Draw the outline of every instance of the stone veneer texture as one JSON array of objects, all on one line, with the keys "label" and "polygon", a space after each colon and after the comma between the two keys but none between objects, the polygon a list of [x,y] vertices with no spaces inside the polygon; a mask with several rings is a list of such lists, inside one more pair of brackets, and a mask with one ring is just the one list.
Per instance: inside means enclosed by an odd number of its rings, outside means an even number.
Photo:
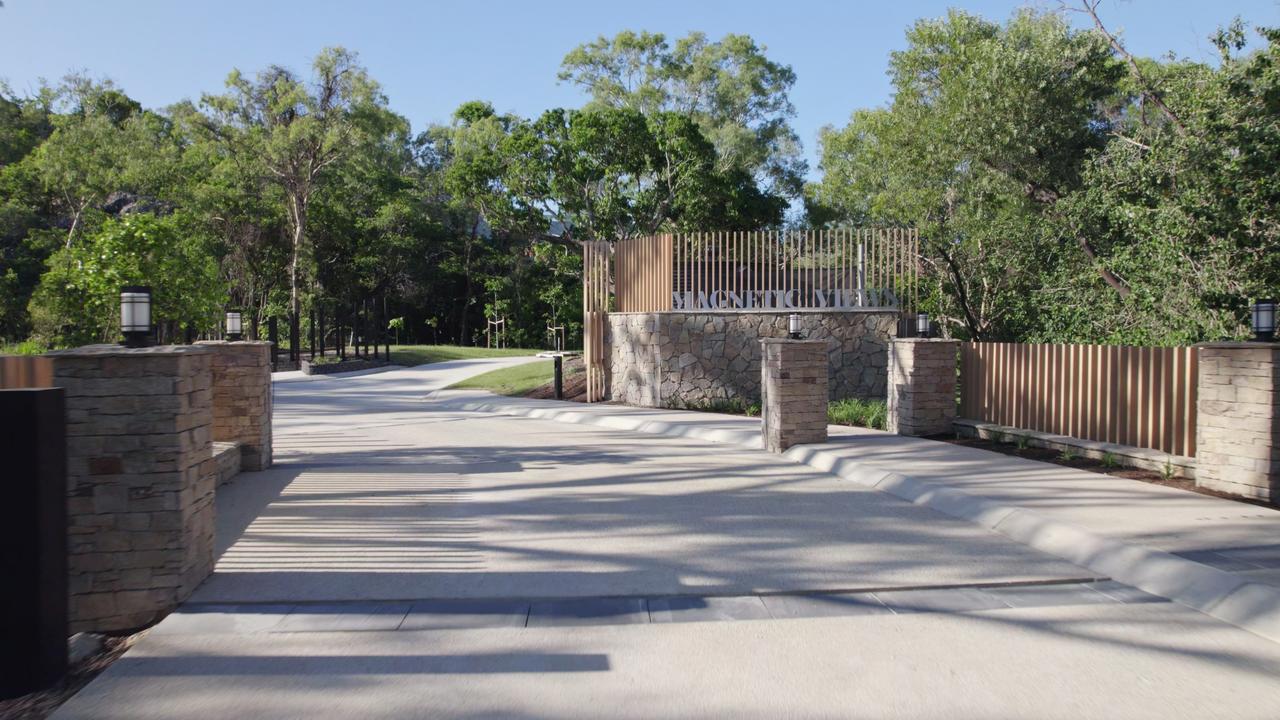
[{"label": "stone veneer texture", "polygon": [[[687,407],[734,400],[748,403],[761,401],[761,338],[786,338],[789,312],[656,312],[652,313],[612,313],[608,316],[610,353],[609,391],[611,399],[633,405],[655,407]],[[803,338],[826,342],[831,398],[884,399],[886,391],[887,346],[896,331],[898,315],[892,311],[861,311],[831,312],[800,311]]]},{"label": "stone veneer texture", "polygon": [[235,442],[240,444],[242,471],[263,471],[272,465],[272,406],[270,352],[270,342],[240,341],[233,342],[209,341],[198,344],[214,350],[211,366],[213,389],[213,441],[218,442]]},{"label": "stone veneer texture", "polygon": [[895,339],[891,345],[888,377],[889,383],[886,422],[886,430],[902,435],[921,436],[952,432],[957,412],[956,386],[959,342],[954,340],[911,338]]},{"label": "stone veneer texture", "polygon": [[105,344],[52,353],[56,385],[66,388],[67,427],[70,632],[132,629],[153,621],[183,601],[209,573],[213,563],[215,463],[211,451],[212,424],[211,349],[197,346],[172,346],[135,349]]},{"label": "stone veneer texture", "polygon": [[1280,496],[1280,391],[1280,343],[1212,343],[1199,346],[1196,440],[1196,485],[1210,489],[1263,500],[1274,500]]},{"label": "stone veneer texture", "polygon": [[795,445],[825,442],[827,438],[828,374],[827,344],[821,340],[807,341],[769,338],[762,340],[761,382],[762,386],[762,442],[767,451],[779,453]]}]

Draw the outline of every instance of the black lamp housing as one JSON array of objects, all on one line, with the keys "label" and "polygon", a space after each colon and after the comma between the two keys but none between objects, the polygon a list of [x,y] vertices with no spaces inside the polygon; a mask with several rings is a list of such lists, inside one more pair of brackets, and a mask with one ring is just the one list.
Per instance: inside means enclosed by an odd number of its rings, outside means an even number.
[{"label": "black lamp housing", "polygon": [[226,339],[229,341],[239,341],[243,339],[243,335],[242,312],[226,312]]},{"label": "black lamp housing", "polygon": [[121,328],[123,336],[122,345],[132,348],[147,347],[153,345],[153,338],[151,318],[151,288],[147,286],[123,286],[121,290]]},{"label": "black lamp housing", "polygon": [[932,328],[930,318],[927,313],[921,312],[916,315],[916,329],[918,337],[927,338],[931,337]]},{"label": "black lamp housing", "polygon": [[1256,340],[1262,342],[1270,342],[1274,339],[1275,327],[1276,304],[1274,300],[1268,299],[1256,300],[1251,307],[1251,326]]}]

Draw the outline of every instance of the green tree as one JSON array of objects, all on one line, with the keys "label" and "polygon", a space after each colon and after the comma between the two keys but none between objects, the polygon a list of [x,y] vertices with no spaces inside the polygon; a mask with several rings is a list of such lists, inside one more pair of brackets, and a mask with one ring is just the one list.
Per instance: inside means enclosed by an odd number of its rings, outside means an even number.
[{"label": "green tree", "polygon": [[227,94],[203,96],[202,103],[210,112],[210,128],[231,152],[259,157],[271,179],[279,186],[284,198],[290,232],[290,259],[289,264],[290,312],[300,318],[303,288],[301,270],[310,248],[307,232],[310,202],[334,166],[358,141],[371,119],[379,118],[385,110],[386,100],[378,86],[357,63],[356,55],[341,48],[330,48],[321,52],[312,63],[312,78],[309,83],[285,68],[272,66],[251,80],[234,70],[227,79]]},{"label": "green tree", "polygon": [[833,209],[835,217],[858,221],[911,224],[921,229],[934,288],[929,300],[940,319],[974,338],[1016,337],[1030,331],[1036,322],[1033,301],[1041,285],[1041,272],[1068,252],[1062,241],[1072,242],[1117,293],[1128,294],[1127,286],[1097,257],[1087,234],[1069,239],[1056,234],[1045,220],[1061,197],[1078,188],[1086,157],[1104,144],[1108,125],[1098,117],[1098,107],[1112,99],[1123,72],[1104,38],[1094,31],[1073,31],[1061,15],[1024,10],[1002,26],[956,10],[940,20],[920,20],[907,32],[908,48],[891,55],[890,72],[896,93],[887,109],[856,112],[846,129],[824,131],[822,138],[823,183],[811,190],[812,205]]},{"label": "green tree", "polygon": [[106,220],[98,231],[84,242],[57,250],[30,303],[36,336],[48,346],[114,340],[119,333],[119,293],[122,285],[151,285],[153,321],[174,332],[180,323],[206,328],[216,323],[226,292],[219,278],[217,264],[205,240],[192,232],[192,219],[180,213],[161,218],[147,213]]},{"label": "green tree", "polygon": [[759,180],[768,192],[787,197],[798,197],[807,167],[801,156],[800,140],[789,124],[795,110],[787,96],[796,79],[792,68],[768,59],[763,48],[747,35],[730,34],[717,41],[710,41],[704,33],[693,32],[670,45],[663,34],[627,30],[611,38],[602,37],[574,49],[563,59],[560,79],[579,86],[589,93],[595,106],[634,109],[650,117],[663,113],[676,113],[694,120],[716,149],[718,172],[741,171]]}]

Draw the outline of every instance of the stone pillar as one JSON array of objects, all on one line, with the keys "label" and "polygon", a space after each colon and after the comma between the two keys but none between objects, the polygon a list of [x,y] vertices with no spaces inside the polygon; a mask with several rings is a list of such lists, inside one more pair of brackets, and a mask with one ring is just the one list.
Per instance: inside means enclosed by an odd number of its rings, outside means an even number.
[{"label": "stone pillar", "polygon": [[212,362],[213,418],[213,442],[240,442],[241,469],[247,471],[264,470],[272,465],[272,439],[271,344],[267,342],[245,341],[206,341],[198,344],[214,351]]},{"label": "stone pillar", "polygon": [[210,364],[214,351],[200,346],[172,346],[132,349],[102,344],[52,353],[55,384],[65,389],[67,422],[68,523],[70,632],[133,629],[156,620],[182,602],[211,571],[213,563],[215,465],[211,451],[212,408]]},{"label": "stone pillar", "polygon": [[761,339],[762,351],[761,375],[762,393],[762,439],[766,450],[781,453],[793,445],[825,442],[827,438],[828,375],[827,341],[823,340],[770,339]]},{"label": "stone pillar", "polygon": [[913,436],[924,436],[951,432],[957,411],[956,390],[959,341],[952,340],[917,338],[899,338],[892,341],[889,351],[889,361],[886,430],[897,434]]},{"label": "stone pillar", "polygon": [[1210,343],[1198,345],[1196,445],[1196,485],[1205,488],[1268,501],[1280,497],[1280,400],[1280,343]]}]

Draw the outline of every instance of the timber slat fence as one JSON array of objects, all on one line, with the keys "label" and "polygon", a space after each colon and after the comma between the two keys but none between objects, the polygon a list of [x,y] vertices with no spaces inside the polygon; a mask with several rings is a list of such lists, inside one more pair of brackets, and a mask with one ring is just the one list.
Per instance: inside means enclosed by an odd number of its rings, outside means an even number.
[{"label": "timber slat fence", "polygon": [[39,356],[3,355],[0,359],[0,389],[52,388],[53,378],[53,368],[51,359]]},{"label": "timber slat fence", "polygon": [[961,402],[959,414],[962,418],[1083,439],[1151,449],[1179,456],[1195,457],[1197,347],[1158,348],[1092,345],[1069,345],[968,342],[961,344]]},{"label": "timber slat fence", "polygon": [[[786,308],[809,309],[888,304],[916,308],[919,289],[919,232],[912,228],[840,228],[814,231],[715,232],[653,235],[619,240],[615,247],[616,312],[671,311],[676,299],[714,293],[722,301],[732,296],[735,308],[762,309],[772,299],[775,308]],[[782,293],[778,298],[761,294]]]}]

